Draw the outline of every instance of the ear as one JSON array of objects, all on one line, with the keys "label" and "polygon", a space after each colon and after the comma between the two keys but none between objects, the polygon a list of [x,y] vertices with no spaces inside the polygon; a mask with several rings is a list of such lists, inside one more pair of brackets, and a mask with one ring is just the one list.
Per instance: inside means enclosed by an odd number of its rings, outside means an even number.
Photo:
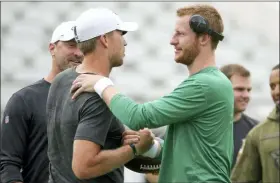
[{"label": "ear", "polygon": [[207,45],[211,40],[211,37],[207,34],[202,34],[204,35],[200,35],[198,39],[199,40],[199,44],[203,46]]},{"label": "ear", "polygon": [[51,43],[49,45],[49,52],[50,52],[53,57],[54,55],[55,44]]},{"label": "ear", "polygon": [[108,48],[109,43],[108,42],[108,35],[106,34],[101,36],[100,37],[100,41],[102,45],[106,48]]}]

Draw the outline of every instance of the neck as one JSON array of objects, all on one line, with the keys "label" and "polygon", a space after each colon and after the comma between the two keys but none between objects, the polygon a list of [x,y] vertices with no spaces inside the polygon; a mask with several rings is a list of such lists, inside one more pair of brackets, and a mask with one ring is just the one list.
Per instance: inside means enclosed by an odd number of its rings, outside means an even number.
[{"label": "neck", "polygon": [[188,66],[189,74],[190,75],[192,75],[207,67],[216,67],[215,58],[214,52],[210,52],[206,54],[202,54],[204,53],[198,55],[194,61],[193,64],[192,64]]},{"label": "neck", "polygon": [[234,113],[234,121],[237,121],[241,119],[241,117],[242,113],[240,112],[236,112],[238,113]]},{"label": "neck", "polygon": [[109,77],[110,73],[112,68],[108,59],[104,54],[96,55],[96,52],[92,52],[92,53],[87,54],[84,58],[83,62],[77,67],[76,71],[79,73],[93,73],[107,77]]},{"label": "neck", "polygon": [[49,76],[44,77],[44,80],[50,83],[52,83],[53,79],[54,81],[55,76],[61,72],[59,68],[55,66],[54,61],[53,59],[52,64],[52,68],[48,75]]}]

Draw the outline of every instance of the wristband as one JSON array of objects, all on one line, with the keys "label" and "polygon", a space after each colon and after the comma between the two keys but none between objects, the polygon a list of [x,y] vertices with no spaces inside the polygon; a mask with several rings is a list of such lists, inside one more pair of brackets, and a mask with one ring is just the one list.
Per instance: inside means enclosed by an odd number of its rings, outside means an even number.
[{"label": "wristband", "polygon": [[98,95],[102,98],[102,94],[105,89],[109,86],[113,86],[114,85],[112,81],[108,78],[106,77],[104,77],[99,80],[97,82],[93,87],[94,87],[94,89]]},{"label": "wristband", "polygon": [[160,146],[159,142],[156,140],[154,140],[154,143],[152,147],[146,152],[141,155],[143,156],[153,158],[157,157],[158,153],[159,155]]},{"label": "wristband", "polygon": [[137,152],[136,148],[134,144],[130,144],[128,145],[132,148],[134,156],[137,156]]}]

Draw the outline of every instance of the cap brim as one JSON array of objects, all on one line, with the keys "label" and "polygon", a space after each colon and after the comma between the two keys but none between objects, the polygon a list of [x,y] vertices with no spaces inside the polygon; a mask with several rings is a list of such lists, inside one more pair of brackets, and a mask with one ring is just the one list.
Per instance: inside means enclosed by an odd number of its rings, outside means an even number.
[{"label": "cap brim", "polygon": [[138,24],[135,22],[123,22],[120,26],[119,30],[126,32],[135,31],[138,29]]}]

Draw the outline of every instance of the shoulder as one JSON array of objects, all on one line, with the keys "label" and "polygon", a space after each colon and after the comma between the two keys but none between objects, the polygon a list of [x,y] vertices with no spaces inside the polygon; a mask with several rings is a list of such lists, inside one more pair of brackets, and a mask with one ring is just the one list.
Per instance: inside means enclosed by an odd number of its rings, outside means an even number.
[{"label": "shoulder", "polygon": [[266,131],[265,129],[267,128],[267,124],[264,120],[264,122],[261,122],[256,125],[250,130],[248,134],[248,138],[249,138],[257,143],[261,137],[265,132]]},{"label": "shoulder", "polygon": [[73,81],[75,80],[78,75],[73,69],[74,68],[70,68],[66,70],[61,72],[58,74],[56,76],[52,82],[48,96],[49,99],[55,99],[60,97],[67,98],[71,94],[70,91]]},{"label": "shoulder", "polygon": [[[211,101],[216,102],[212,99],[218,100],[217,99],[230,102],[231,104],[233,101],[233,88],[231,83],[230,81],[219,69],[215,68],[209,68],[208,70],[195,74],[193,77],[189,78],[194,82],[198,84],[206,96],[207,99],[208,97]],[[232,96],[232,97],[228,97],[231,96]]]},{"label": "shoulder", "polygon": [[50,83],[49,83],[43,79],[40,80],[35,82],[29,85],[22,88],[14,93],[13,94],[11,98],[15,97],[19,97],[23,99],[28,98],[34,96],[34,94],[43,90],[44,90],[48,91],[50,86]]},{"label": "shoulder", "polygon": [[192,76],[190,79],[196,80],[199,83],[204,86],[206,86],[213,89],[223,89],[228,88],[226,89],[232,90],[232,85],[229,79],[217,68],[208,68],[204,70],[206,71],[202,71]]},{"label": "shoulder", "polygon": [[114,118],[115,120],[115,117],[106,104],[99,96],[98,94],[94,93],[85,93],[79,96],[82,98],[77,98],[79,107],[78,113],[80,121],[85,121],[92,120],[92,122],[101,121],[106,120],[109,124]]},{"label": "shoulder", "polygon": [[101,113],[105,111],[105,110],[109,110],[109,109],[106,104],[99,96],[97,93],[83,93],[76,99],[78,103],[82,104],[80,105],[80,111],[82,113],[87,113],[91,111],[92,112],[97,113]]},{"label": "shoulder", "polygon": [[255,126],[259,124],[259,121],[256,120],[252,118],[245,114],[242,114],[243,118],[246,122],[248,122],[253,126]]},{"label": "shoulder", "polygon": [[67,69],[63,71],[58,74],[57,74],[52,82],[52,87],[58,85],[60,82],[68,79],[72,79],[78,76],[78,75],[76,72],[75,73],[73,68],[68,68],[70,69]]},{"label": "shoulder", "polygon": [[[17,112],[15,111],[21,112],[26,111],[30,111],[30,106],[34,104],[34,101],[36,101],[36,99],[34,99],[34,96],[38,96],[38,93],[41,94],[47,93],[51,84],[48,83],[43,79],[40,80],[35,82],[29,85],[24,87],[12,94],[7,103],[5,109],[5,111],[12,111]],[[35,100],[30,100],[33,99]]]}]

